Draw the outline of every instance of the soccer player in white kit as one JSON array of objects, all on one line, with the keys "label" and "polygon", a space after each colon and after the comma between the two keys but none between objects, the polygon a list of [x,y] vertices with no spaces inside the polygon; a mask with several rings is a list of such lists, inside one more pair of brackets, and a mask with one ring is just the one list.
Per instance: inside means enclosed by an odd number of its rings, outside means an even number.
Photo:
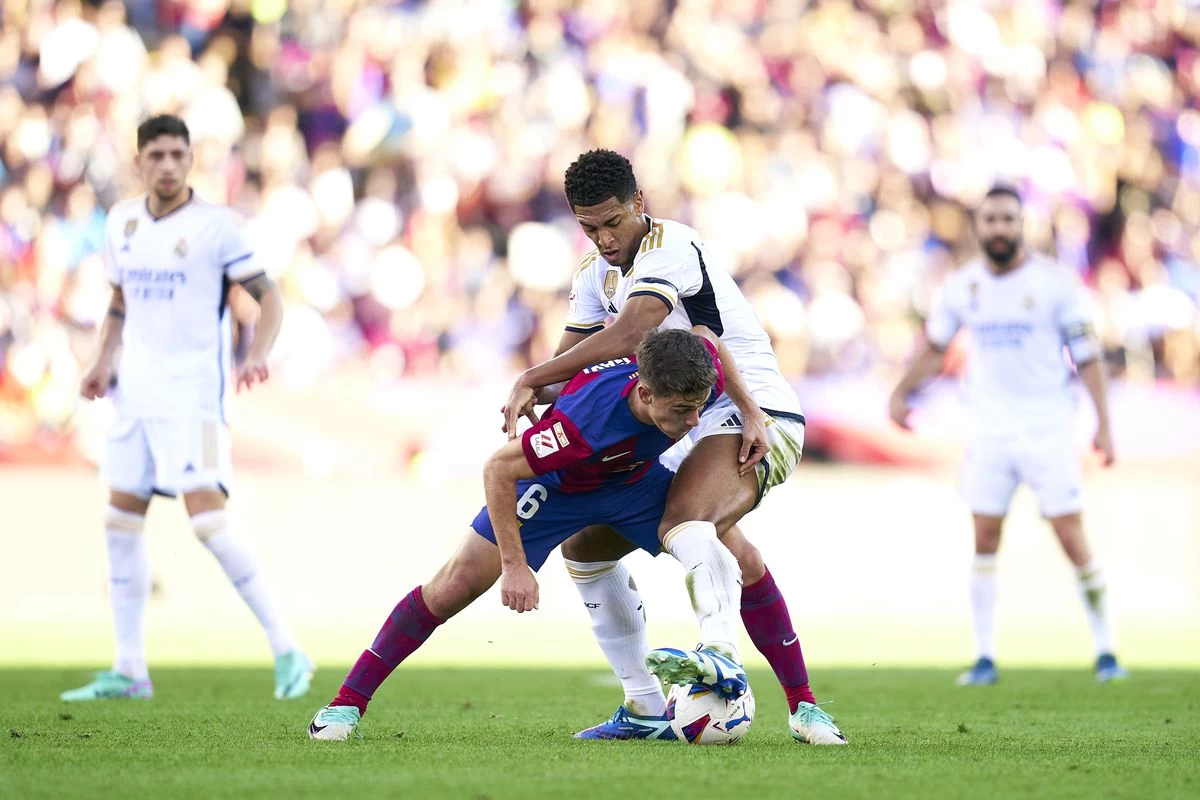
[{"label": "soccer player in white kit", "polygon": [[225,419],[227,376],[231,371],[231,326],[226,295],[233,282],[241,284],[260,306],[260,316],[244,362],[236,369],[236,388],[249,387],[268,378],[267,358],[279,331],[284,307],[278,288],[257,264],[232,210],[197,199],[186,180],[193,162],[188,129],[178,117],[160,114],[139,126],[135,164],[148,193],[113,206],[106,221],[106,248],[112,294],[96,360],[82,380],[81,393],[87,400],[111,395],[116,413],[103,472],[111,492],[105,522],[116,646],[114,666],[83,687],[62,693],[65,701],[153,697],[144,646],[144,617],[151,583],[143,521],[153,495],[182,496],[196,535],[214,556],[264,628],[275,657],[275,698],[284,699],[306,694],[314,668],[295,640],[250,549],[230,528],[225,509],[231,467],[229,435]]},{"label": "soccer player in white kit", "polygon": [[[562,548],[568,569],[588,608],[597,641],[623,685],[626,700],[609,721],[576,734],[582,738],[624,739],[664,737],[666,731],[662,682],[715,684],[723,669],[710,653],[739,662],[737,611],[753,643],[771,665],[788,701],[790,734],[804,743],[840,745],[847,741],[829,715],[816,704],[786,602],[757,549],[743,535],[735,524],[793,472],[803,452],[804,420],[797,397],[781,373],[768,336],[730,275],[715,267],[699,233],[683,223],[648,216],[629,160],[611,150],[594,150],[580,156],[565,172],[565,195],[578,222],[596,248],[581,264],[572,284],[566,328],[554,358],[523,373],[506,402],[504,429],[514,438],[519,414],[533,414],[534,395],[591,365],[630,355],[647,330],[706,328],[716,335],[726,377],[725,394],[702,415],[687,448],[664,455],[663,463],[676,471],[659,531],[665,549],[690,567],[687,577],[704,641],[693,651],[666,648],[648,652],[645,615],[635,586],[620,559],[635,548],[609,528],[595,525],[575,535]],[[518,566],[506,581],[515,591],[534,592],[533,575]]]},{"label": "soccer player in white kit", "polygon": [[1101,347],[1094,334],[1082,282],[1069,269],[1024,248],[1022,202],[1015,190],[1000,185],[989,192],[976,213],[975,229],[985,256],[962,267],[947,280],[927,322],[927,343],[896,387],[890,399],[890,415],[897,424],[908,428],[909,397],[928,379],[941,372],[944,353],[959,329],[970,332],[965,389],[975,428],[962,476],[962,487],[974,519],[975,554],[969,581],[978,658],[973,667],[959,677],[960,685],[994,684],[998,678],[994,660],[995,570],[1002,525],[1017,485],[1028,483],[1077,573],[1086,615],[1095,640],[1097,681],[1107,682],[1127,675],[1115,658],[1113,636],[1107,615],[1105,579],[1083,533],[1081,470],[1074,436],[1076,407],[1071,368],[1063,354],[1065,346],[1096,409],[1098,425],[1093,444],[1108,467],[1114,460]]}]

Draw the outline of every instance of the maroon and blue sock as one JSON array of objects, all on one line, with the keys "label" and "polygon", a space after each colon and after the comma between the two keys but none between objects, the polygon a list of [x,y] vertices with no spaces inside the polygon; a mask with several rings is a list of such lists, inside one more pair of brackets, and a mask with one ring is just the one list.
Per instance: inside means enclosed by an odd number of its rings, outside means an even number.
[{"label": "maroon and blue sock", "polygon": [[743,587],[741,598],[741,615],[746,629],[754,645],[769,663],[786,695],[790,711],[794,713],[800,701],[815,703],[815,698],[809,687],[809,679],[801,647],[791,621],[786,603],[768,569],[762,578],[752,585]]},{"label": "maroon and blue sock", "polygon": [[379,631],[370,648],[364,651],[346,677],[336,698],[329,704],[335,706],[354,705],[363,715],[374,693],[400,663],[417,650],[444,621],[433,615],[423,601],[421,588],[417,587],[397,604]]}]

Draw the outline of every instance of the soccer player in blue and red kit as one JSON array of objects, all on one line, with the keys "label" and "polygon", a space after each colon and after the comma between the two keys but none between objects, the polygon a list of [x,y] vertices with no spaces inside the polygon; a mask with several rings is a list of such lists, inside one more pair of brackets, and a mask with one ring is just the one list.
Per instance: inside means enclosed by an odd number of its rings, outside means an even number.
[{"label": "soccer player in blue and red kit", "polygon": [[[715,343],[683,330],[649,332],[638,347],[635,359],[621,358],[588,367],[566,384],[554,406],[519,438],[507,443],[490,458],[483,472],[487,505],[476,517],[459,551],[427,582],[402,599],[346,677],[335,699],[318,711],[308,727],[311,739],[346,740],[353,734],[375,691],[399,664],[423,644],[438,626],[468,606],[499,580],[503,605],[520,613],[538,608],[538,587],[534,575],[555,548],[579,530],[593,524],[604,524],[654,555],[666,549],[687,566],[702,636],[712,627],[736,627],[740,575],[735,558],[711,532],[697,531],[661,543],[658,532],[673,474],[658,462],[659,456],[699,424],[700,414],[720,396],[724,383]],[[724,663],[730,695],[745,692],[745,672],[731,661]],[[666,718],[638,721],[655,729],[651,738],[673,738]]]}]

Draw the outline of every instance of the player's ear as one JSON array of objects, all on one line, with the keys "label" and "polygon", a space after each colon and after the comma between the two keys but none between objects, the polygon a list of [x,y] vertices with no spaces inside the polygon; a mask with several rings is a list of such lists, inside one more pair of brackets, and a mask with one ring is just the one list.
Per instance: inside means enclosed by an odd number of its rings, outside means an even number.
[{"label": "player's ear", "polygon": [[633,208],[636,215],[641,216],[644,212],[644,198],[642,188],[636,189],[632,199]]},{"label": "player's ear", "polygon": [[646,405],[650,404],[652,399],[652,395],[648,389],[648,388],[639,382],[636,388],[639,401]]}]

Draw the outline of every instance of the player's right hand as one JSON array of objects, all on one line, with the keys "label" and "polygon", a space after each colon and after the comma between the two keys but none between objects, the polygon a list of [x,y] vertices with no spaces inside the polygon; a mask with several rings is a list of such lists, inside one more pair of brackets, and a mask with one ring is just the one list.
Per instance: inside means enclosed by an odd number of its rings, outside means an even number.
[{"label": "player's right hand", "polygon": [[910,408],[907,396],[903,393],[895,392],[890,396],[889,403],[889,414],[892,420],[900,427],[906,430],[912,430],[908,420]]},{"label": "player's right hand", "polygon": [[502,604],[519,613],[538,609],[539,590],[535,575],[526,563],[521,566],[503,569],[500,581]]},{"label": "player's right hand", "polygon": [[112,380],[113,370],[111,365],[103,362],[98,362],[90,368],[81,380],[80,395],[86,399],[94,400],[105,396]]},{"label": "player's right hand", "polygon": [[518,417],[526,416],[534,425],[538,420],[535,410],[536,394],[534,388],[529,386],[520,378],[512,389],[509,399],[502,408],[501,412],[504,416],[502,431],[507,434],[509,440],[516,438]]}]

